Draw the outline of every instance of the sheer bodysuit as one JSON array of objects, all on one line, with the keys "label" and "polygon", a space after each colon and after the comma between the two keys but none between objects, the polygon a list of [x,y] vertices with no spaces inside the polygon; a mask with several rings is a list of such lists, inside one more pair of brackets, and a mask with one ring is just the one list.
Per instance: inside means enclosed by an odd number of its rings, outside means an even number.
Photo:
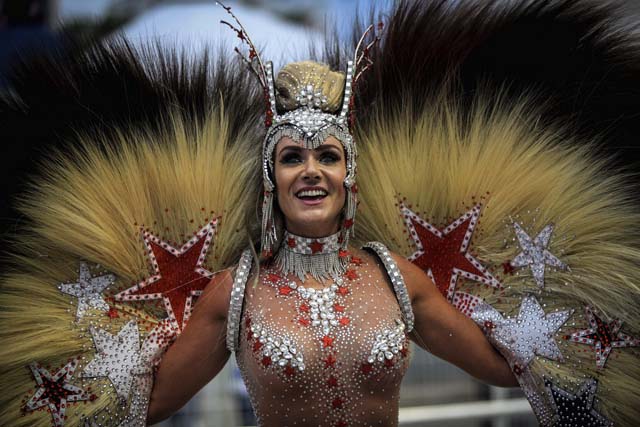
[{"label": "sheer bodysuit", "polygon": [[341,278],[320,283],[310,278],[303,283],[293,275],[284,276],[274,265],[262,265],[256,282],[255,270],[247,283],[236,356],[260,426],[396,426],[400,384],[409,363],[407,330],[398,301],[384,266],[375,253],[354,250],[346,273]]}]

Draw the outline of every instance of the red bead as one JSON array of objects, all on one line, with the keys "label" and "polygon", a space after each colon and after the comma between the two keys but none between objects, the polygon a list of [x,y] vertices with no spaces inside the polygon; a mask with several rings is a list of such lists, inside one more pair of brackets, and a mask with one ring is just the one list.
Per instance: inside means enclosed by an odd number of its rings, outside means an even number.
[{"label": "red bead", "polygon": [[348,288],[344,286],[340,286],[337,291],[337,293],[341,295],[341,296],[345,296],[350,293]]},{"label": "red bead", "polygon": [[335,365],[336,361],[335,355],[334,357],[333,354],[329,354],[325,360],[324,359],[325,364],[325,368],[333,367]]},{"label": "red bead", "polygon": [[370,374],[372,372],[373,366],[371,363],[364,363],[366,364],[362,364],[361,369],[362,373],[366,375]]},{"label": "red bead", "polygon": [[322,341],[324,348],[330,347],[333,345],[334,339],[331,337],[325,335],[322,339]]},{"label": "red bead", "polygon": [[266,367],[268,367],[272,362],[271,358],[268,356],[264,356],[262,359],[262,365]]},{"label": "red bead", "polygon": [[327,385],[330,387],[334,387],[338,385],[338,381],[336,377],[332,375],[328,378],[327,383]]},{"label": "red bead", "polygon": [[358,277],[357,273],[353,270],[350,269],[345,272],[344,277],[350,280],[354,280],[358,278]]},{"label": "red bead", "polygon": [[350,323],[350,319],[347,317],[342,317],[339,321],[339,322],[342,326],[346,326]]},{"label": "red bead", "polygon": [[283,286],[279,287],[279,295],[287,296],[292,292],[292,288],[291,288],[288,286]]},{"label": "red bead", "polygon": [[334,303],[334,310],[337,312],[344,312],[344,306],[341,305],[336,303],[335,305]]}]

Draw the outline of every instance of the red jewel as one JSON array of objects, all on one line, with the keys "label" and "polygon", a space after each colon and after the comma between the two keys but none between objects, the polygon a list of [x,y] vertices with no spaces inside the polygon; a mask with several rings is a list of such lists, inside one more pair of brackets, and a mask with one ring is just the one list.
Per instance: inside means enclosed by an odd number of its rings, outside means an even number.
[{"label": "red jewel", "polygon": [[488,331],[492,331],[495,327],[495,325],[492,321],[488,320],[484,322],[484,326]]},{"label": "red jewel", "polygon": [[246,317],[245,321],[245,325],[248,329],[250,327],[251,323],[251,319],[250,317]]},{"label": "red jewel", "polygon": [[323,249],[324,244],[319,242],[316,240],[309,244],[309,246],[312,252],[312,254],[314,254],[322,251]]},{"label": "red jewel", "polygon": [[114,307],[110,307],[108,312],[107,314],[109,318],[114,319],[119,317],[117,309]]},{"label": "red jewel", "polygon": [[293,376],[295,373],[295,369],[289,365],[288,364],[285,368],[285,374],[289,377]]},{"label": "red jewel", "polygon": [[269,281],[271,283],[275,283],[281,280],[281,276],[271,273],[267,275],[267,281]]},{"label": "red jewel", "polygon": [[322,338],[322,340],[324,348],[331,347],[333,343],[334,339],[333,338],[326,335]]},{"label": "red jewel", "polygon": [[336,377],[332,375],[328,378],[327,383],[329,387],[334,387],[338,385],[338,382]]},{"label": "red jewel", "polygon": [[349,251],[345,250],[341,250],[343,249],[339,250],[339,257],[344,258],[349,256]]},{"label": "red jewel", "polygon": [[408,349],[405,345],[405,347],[403,347],[400,351],[403,357],[406,357],[408,353]]},{"label": "red jewel", "polygon": [[385,359],[385,363],[384,361],[385,367],[390,368],[394,366],[393,360],[391,359]]},{"label": "red jewel", "polygon": [[348,270],[344,275],[344,277],[350,280],[354,280],[358,278],[358,276],[355,270]]},{"label": "red jewel", "polygon": [[344,286],[340,286],[337,291],[337,293],[341,295],[341,296],[345,296],[349,293],[349,289],[348,288]]},{"label": "red jewel", "polygon": [[335,305],[334,303],[334,310],[337,312],[344,312],[344,306],[342,306],[336,303]]},{"label": "red jewel", "polygon": [[256,352],[260,350],[263,346],[263,343],[259,342],[261,341],[256,341],[253,345],[253,351]]},{"label": "red jewel", "polygon": [[288,286],[282,286],[280,287],[279,288],[279,295],[283,295],[285,296],[289,295],[292,291],[292,289]]},{"label": "red jewel", "polygon": [[334,426],[339,427],[348,427],[348,424],[343,420],[341,420]]},{"label": "red jewel", "polygon": [[339,321],[339,322],[342,326],[346,326],[350,323],[350,319],[347,317],[342,317]]},{"label": "red jewel", "polygon": [[269,118],[268,117],[265,121],[265,125],[266,127],[270,127],[272,124],[272,120]]},{"label": "red jewel", "polygon": [[305,303],[304,303],[300,305],[300,311],[309,313],[310,307],[310,306]]},{"label": "red jewel", "polygon": [[336,358],[332,355],[334,354],[329,354],[325,360],[324,359],[325,364],[325,368],[333,367],[334,366],[336,362]]},{"label": "red jewel", "polygon": [[247,333],[247,340],[249,340],[250,341],[253,337],[253,333],[250,329]]},{"label": "red jewel", "polygon": [[358,257],[354,256],[352,256],[351,261],[354,264],[358,266],[360,266],[362,263],[362,259]]},{"label": "red jewel", "polygon": [[288,246],[291,248],[295,248],[297,245],[296,240],[293,238],[289,238],[287,241]]},{"label": "red jewel", "polygon": [[346,219],[343,224],[343,227],[347,229],[351,228],[352,227],[354,222],[353,219]]},{"label": "red jewel", "polygon": [[268,356],[264,356],[262,360],[262,365],[266,367],[268,367],[271,363],[272,361],[270,357]]},{"label": "red jewel", "polygon": [[298,321],[300,325],[305,326],[309,326],[310,322],[310,320],[305,318],[300,318]]},{"label": "red jewel", "polygon": [[366,364],[362,364],[361,369],[362,373],[366,375],[370,374],[373,368],[373,365],[370,363],[364,363]]},{"label": "red jewel", "polygon": [[513,274],[513,273],[515,269],[512,265],[510,261],[506,261],[508,262],[503,263],[503,270],[504,274]]},{"label": "red jewel", "polygon": [[335,409],[342,409],[343,403],[342,399],[340,398],[335,398],[332,402],[332,407]]}]

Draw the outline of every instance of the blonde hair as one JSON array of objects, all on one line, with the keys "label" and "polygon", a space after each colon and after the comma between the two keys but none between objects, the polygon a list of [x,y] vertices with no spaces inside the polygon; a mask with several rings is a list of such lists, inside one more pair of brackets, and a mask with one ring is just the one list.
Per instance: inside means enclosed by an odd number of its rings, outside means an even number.
[{"label": "blonde hair", "polygon": [[310,61],[303,61],[285,65],[279,72],[275,82],[277,107],[289,111],[300,107],[299,100],[295,98],[299,93],[301,89],[305,89],[309,85],[313,86],[314,91],[322,93],[326,100],[320,107],[322,111],[333,113],[337,112],[341,105],[344,91],[345,75],[340,72],[332,71],[328,65]]}]

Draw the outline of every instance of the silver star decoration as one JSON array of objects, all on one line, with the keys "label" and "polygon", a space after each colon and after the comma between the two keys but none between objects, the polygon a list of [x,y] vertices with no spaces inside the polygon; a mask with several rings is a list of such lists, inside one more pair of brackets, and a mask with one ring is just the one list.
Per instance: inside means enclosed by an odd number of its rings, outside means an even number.
[{"label": "silver star decoration", "polygon": [[57,285],[61,292],[78,298],[77,310],[76,315],[76,320],[82,319],[90,307],[100,311],[105,312],[109,311],[109,306],[103,298],[102,293],[108,286],[114,283],[116,277],[112,274],[110,274],[94,277],[92,277],[89,267],[84,263],[80,263],[78,283],[63,284]]},{"label": "silver star decoration", "polygon": [[83,377],[108,377],[115,388],[119,397],[126,399],[130,396],[135,376],[143,376],[152,373],[152,365],[158,354],[162,350],[169,344],[170,339],[165,337],[171,336],[172,328],[168,323],[162,323],[150,333],[142,344],[140,344],[140,334],[135,320],[130,320],[115,336],[104,330],[91,327],[90,331],[97,351],[95,358],[86,366],[83,372]]},{"label": "silver star decoration", "polygon": [[545,266],[549,265],[562,270],[569,270],[568,266],[547,250],[550,238],[554,228],[553,224],[546,225],[540,233],[533,240],[522,228],[517,222],[513,222],[514,229],[522,251],[509,263],[515,268],[529,266],[535,281],[539,288],[544,288]]},{"label": "silver star decoration", "polygon": [[557,312],[545,313],[534,296],[526,296],[522,302],[518,316],[514,318],[505,318],[491,305],[484,303],[477,307],[471,315],[472,319],[483,328],[499,348],[506,350],[507,354],[505,356],[513,367],[515,363],[521,368],[526,367],[533,359],[537,355],[553,360],[562,360],[562,355],[553,337],[558,329],[565,323],[572,313],[572,310]]}]

